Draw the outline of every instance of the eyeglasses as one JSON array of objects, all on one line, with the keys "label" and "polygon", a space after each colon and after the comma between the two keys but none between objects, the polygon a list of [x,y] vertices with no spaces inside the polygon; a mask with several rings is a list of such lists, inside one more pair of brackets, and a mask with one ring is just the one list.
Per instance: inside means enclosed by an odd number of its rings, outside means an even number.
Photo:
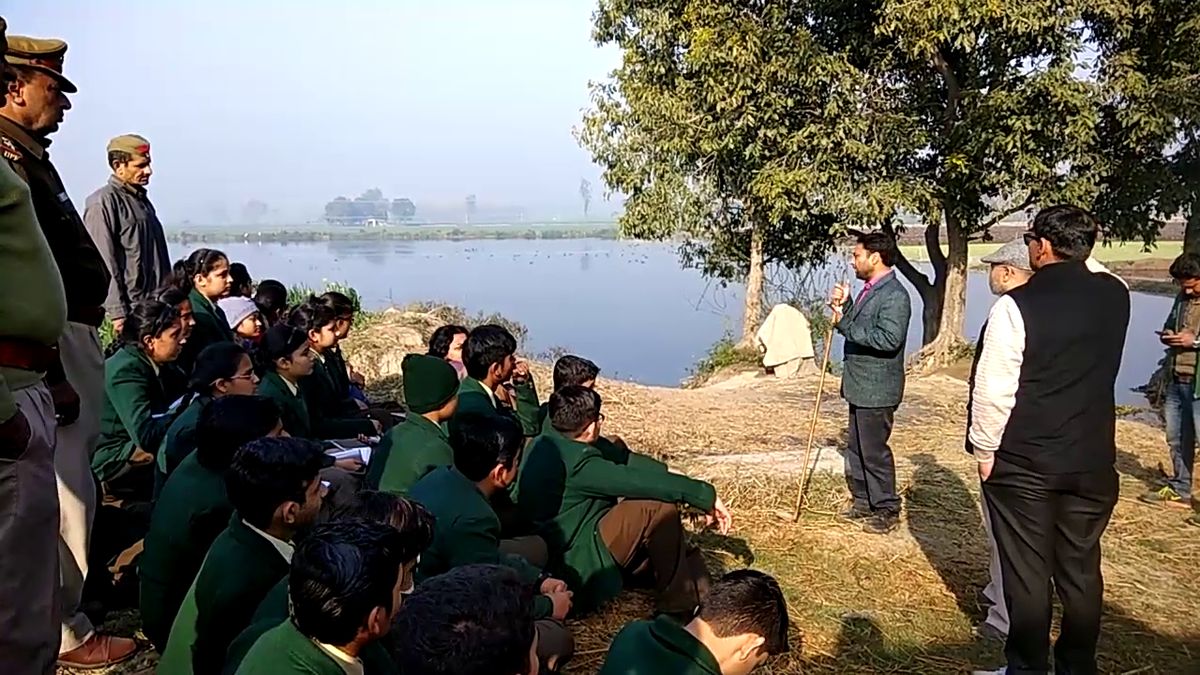
[{"label": "eyeglasses", "polygon": [[227,379],[234,380],[243,380],[241,379],[252,380],[257,379],[257,374],[253,371],[242,374],[236,374]]},{"label": "eyeglasses", "polygon": [[1032,243],[1032,242],[1042,238],[1032,231],[1028,231],[1022,234],[1023,240],[1026,246]]}]

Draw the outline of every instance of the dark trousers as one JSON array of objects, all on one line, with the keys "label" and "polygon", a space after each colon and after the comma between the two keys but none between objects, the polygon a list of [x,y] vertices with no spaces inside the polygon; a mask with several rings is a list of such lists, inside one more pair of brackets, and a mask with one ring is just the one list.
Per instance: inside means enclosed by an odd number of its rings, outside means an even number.
[{"label": "dark trousers", "polygon": [[901,506],[900,499],[896,491],[896,475],[894,457],[888,442],[892,430],[895,407],[877,408],[866,408],[849,405],[848,445],[845,455],[845,478],[856,506],[874,511],[885,510],[899,513]]},{"label": "dark trousers", "polygon": [[698,605],[708,590],[710,580],[700,551],[687,547],[679,510],[675,504],[651,500],[625,499],[612,508],[599,522],[599,534],[615,560],[629,575],[636,576],[649,571],[653,575],[657,599],[656,604],[660,612],[689,615]]},{"label": "dark trousers", "polygon": [[1085,473],[1044,475],[1011,463],[999,453],[994,469],[983,488],[1000,557],[1004,597],[1011,621],[1005,650],[1009,674],[1048,672],[1053,588],[1063,605],[1061,632],[1054,646],[1055,673],[1090,675],[1097,672],[1096,648],[1099,635],[1103,596],[1100,540],[1119,496],[1118,476],[1112,467]]}]

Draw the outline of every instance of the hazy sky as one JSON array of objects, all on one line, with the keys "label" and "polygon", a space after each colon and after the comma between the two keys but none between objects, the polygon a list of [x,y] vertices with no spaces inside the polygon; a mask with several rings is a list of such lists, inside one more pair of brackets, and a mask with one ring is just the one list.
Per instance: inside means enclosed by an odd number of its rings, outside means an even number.
[{"label": "hazy sky", "polygon": [[620,60],[615,48],[597,49],[590,37],[593,0],[343,0],[339,2],[244,0],[0,0],[10,33],[67,39],[66,73],[80,88],[50,151],[77,205],[106,179],[105,142],[113,135],[136,131],[151,139],[155,171],[150,191],[165,222],[200,221],[220,202],[235,216],[246,199],[259,198],[285,214],[314,216],[326,199],[378,186],[388,197],[409,196],[421,204],[460,204],[467,193],[477,193],[480,204],[521,204],[535,211],[577,211],[579,179],[586,176],[600,195],[599,172],[570,134],[588,103],[588,81],[602,79]]}]

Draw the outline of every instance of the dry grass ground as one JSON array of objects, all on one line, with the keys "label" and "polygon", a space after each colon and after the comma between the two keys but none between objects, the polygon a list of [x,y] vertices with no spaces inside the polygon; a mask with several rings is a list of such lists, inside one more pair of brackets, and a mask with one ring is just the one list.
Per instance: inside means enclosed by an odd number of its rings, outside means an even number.
[{"label": "dry grass ground", "polygon": [[[793,523],[790,518],[816,386],[815,376],[786,382],[743,374],[695,390],[661,389],[603,380],[598,387],[606,402],[607,432],[621,435],[632,448],[664,457],[674,466],[712,481],[734,512],[734,530],[727,538],[705,533],[697,536],[714,572],[752,566],[777,576],[787,595],[793,624],[792,652],[771,662],[765,673],[958,673],[1001,663],[1000,645],[974,641],[970,627],[984,616],[978,598],[987,576],[987,556],[978,508],[978,482],[972,460],[961,450],[966,385],[943,374],[910,381],[905,403],[897,413],[893,444],[906,509],[900,530],[884,537],[869,535],[834,517],[843,504],[839,451],[843,447],[845,406],[837,397],[837,380],[829,380],[816,437],[822,450],[801,521]],[[1126,418],[1117,423],[1122,495],[1104,540],[1105,622],[1099,649],[1103,673],[1200,673],[1200,540],[1200,531],[1183,524],[1185,513],[1146,506],[1135,498],[1157,479],[1166,448],[1162,429],[1150,421]],[[646,594],[629,590],[599,614],[572,622],[578,651],[569,673],[595,673],[613,634],[627,621],[648,616],[651,606]],[[389,355],[351,347],[351,360],[395,388]],[[154,656],[148,655],[118,673],[151,672]],[[128,635],[136,628],[136,616],[124,615],[118,628]],[[547,392],[546,368],[534,369]]]}]

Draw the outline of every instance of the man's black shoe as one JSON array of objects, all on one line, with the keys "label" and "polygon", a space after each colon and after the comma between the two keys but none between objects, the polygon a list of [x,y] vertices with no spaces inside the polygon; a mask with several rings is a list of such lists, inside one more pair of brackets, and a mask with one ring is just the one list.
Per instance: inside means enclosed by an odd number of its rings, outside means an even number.
[{"label": "man's black shoe", "polygon": [[857,505],[852,505],[839,513],[839,517],[844,520],[853,521],[857,521],[866,519],[872,516],[873,514],[869,507]]},{"label": "man's black shoe", "polygon": [[863,531],[874,534],[886,534],[896,529],[899,524],[899,513],[885,510],[881,510],[876,512],[864,521]]}]

